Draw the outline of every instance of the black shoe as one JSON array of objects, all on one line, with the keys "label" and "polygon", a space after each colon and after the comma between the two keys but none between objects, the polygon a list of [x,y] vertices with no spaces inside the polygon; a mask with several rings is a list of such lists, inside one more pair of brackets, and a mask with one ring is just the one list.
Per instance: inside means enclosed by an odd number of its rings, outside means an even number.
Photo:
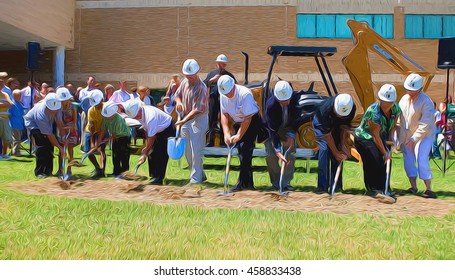
[{"label": "black shoe", "polygon": [[48,177],[46,174],[38,174],[36,177],[39,179],[44,179]]},{"label": "black shoe", "polygon": [[324,190],[319,189],[315,190],[315,193],[318,194],[324,194],[328,193],[328,190]]},{"label": "black shoe", "polygon": [[284,187],[283,190],[286,191],[295,191],[295,189],[290,185],[288,185]]},{"label": "black shoe", "polygon": [[230,188],[230,192],[236,192],[244,190],[242,188],[242,187],[236,185],[236,186]]},{"label": "black shoe", "polygon": [[148,184],[153,185],[163,185],[163,180],[162,180],[158,178],[153,178],[155,179],[150,180]]},{"label": "black shoe", "polygon": [[267,188],[266,191],[279,191],[279,187],[275,186],[274,186]]},{"label": "black shoe", "polygon": [[422,197],[427,198],[434,198],[432,199],[436,198],[436,194],[432,191],[430,190],[426,190],[422,195]]}]

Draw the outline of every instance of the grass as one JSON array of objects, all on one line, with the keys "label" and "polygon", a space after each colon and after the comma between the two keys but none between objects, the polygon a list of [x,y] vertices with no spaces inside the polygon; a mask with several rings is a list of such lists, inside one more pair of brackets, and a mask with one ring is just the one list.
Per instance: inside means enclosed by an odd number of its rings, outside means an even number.
[{"label": "grass", "polygon": [[[156,205],[138,202],[76,199],[29,195],[1,188],[6,184],[22,183],[35,180],[32,174],[35,159],[26,157],[16,161],[0,162],[2,173],[0,180],[0,259],[312,259],[455,259],[455,252],[453,243],[455,231],[455,211],[444,217],[423,217],[383,216],[364,214],[341,215],[316,213],[294,213],[248,209],[242,210],[212,209],[173,205]],[[344,177],[345,190],[355,193],[363,192],[362,172],[357,162],[346,162]],[[316,182],[317,161],[311,161],[311,172],[307,174],[303,167],[306,163],[298,161],[294,185],[303,191],[314,190]],[[434,187],[441,199],[454,199],[455,183],[451,177],[455,171],[451,170],[443,178],[432,164],[434,175]],[[209,186],[222,188],[225,158],[207,158],[205,162]],[[170,161],[168,168],[168,184],[183,185],[188,181],[189,170],[180,168],[179,162]],[[255,182],[260,189],[270,186],[264,158],[255,158]],[[402,190],[408,187],[402,166],[402,159],[398,156],[393,163],[392,185]],[[238,173],[238,160],[234,159],[234,169],[230,177],[230,184],[234,184]],[[91,171],[91,165],[72,171],[85,175]],[[146,175],[148,167],[142,166],[139,173]],[[138,156],[133,156],[131,162],[133,167]],[[109,163],[107,174],[113,169]],[[424,189],[420,182],[419,188]]]}]

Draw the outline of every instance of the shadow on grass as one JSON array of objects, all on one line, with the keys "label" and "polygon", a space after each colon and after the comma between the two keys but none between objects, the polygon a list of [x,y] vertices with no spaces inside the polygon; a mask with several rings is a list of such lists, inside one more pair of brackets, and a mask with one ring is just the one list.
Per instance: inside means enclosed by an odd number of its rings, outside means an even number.
[{"label": "shadow on grass", "polygon": [[[204,170],[224,170],[226,169],[226,165],[222,164],[204,164]],[[265,166],[252,166],[252,171],[255,172],[263,171],[267,171],[267,167]],[[231,164],[230,169],[232,171],[240,171],[240,166]]]},{"label": "shadow on grass", "polygon": [[30,163],[28,162],[33,162],[33,157],[30,157],[30,159],[14,158],[9,159],[8,161],[11,162],[25,162]]}]

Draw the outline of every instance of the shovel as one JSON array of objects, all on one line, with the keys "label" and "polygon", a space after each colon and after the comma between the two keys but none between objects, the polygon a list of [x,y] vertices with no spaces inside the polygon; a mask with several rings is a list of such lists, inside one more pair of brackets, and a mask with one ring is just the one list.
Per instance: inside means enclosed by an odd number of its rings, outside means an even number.
[{"label": "shovel", "polygon": [[336,186],[338,182],[340,175],[342,167],[343,160],[342,162],[341,160],[337,168],[334,180],[334,182],[331,189],[331,196],[333,199],[335,192]]},{"label": "shovel", "polygon": [[229,196],[233,196],[234,194],[235,193],[229,192],[228,185],[228,180],[230,169],[230,164],[231,160],[232,152],[235,146],[235,144],[232,144],[230,147],[228,144],[228,155],[226,165],[226,170],[224,182],[224,190],[221,192],[217,192],[217,195]]},{"label": "shovel", "polygon": [[[185,138],[181,138],[180,135],[181,126],[179,125],[176,132],[176,137],[170,137],[168,138],[167,149],[168,155],[172,158],[170,159],[176,160],[180,159],[183,155],[185,151],[186,140]],[[178,121],[182,120],[181,119],[181,113],[178,113]]]},{"label": "shovel", "polygon": [[[288,196],[289,192],[283,192],[283,186],[282,182],[286,165],[286,163],[282,161],[281,163],[281,167],[279,183],[279,195],[284,196]],[[290,150],[288,147],[284,153],[284,157],[285,159],[287,155]]]},{"label": "shovel", "polygon": [[389,195],[388,190],[390,179],[390,171],[391,163],[391,159],[389,159],[391,158],[387,159],[386,164],[386,177],[384,193],[385,195]]},{"label": "shovel", "polygon": [[96,146],[88,151],[82,158],[80,162],[78,161],[71,161],[69,164],[69,165],[78,167],[82,167],[83,163],[85,160],[85,159],[89,157],[89,155],[96,151],[100,146],[106,143],[111,139],[109,138],[107,139],[102,141]]},{"label": "shovel", "polygon": [[[64,145],[63,151],[64,155],[64,157],[62,159],[62,167],[61,165],[62,171],[62,176],[60,177],[63,181],[67,181],[69,179],[69,175],[67,174],[66,173],[66,168],[65,164],[67,156],[66,157],[67,145]],[[69,136],[70,132],[69,130],[68,133],[62,138],[66,140],[67,140]]]}]

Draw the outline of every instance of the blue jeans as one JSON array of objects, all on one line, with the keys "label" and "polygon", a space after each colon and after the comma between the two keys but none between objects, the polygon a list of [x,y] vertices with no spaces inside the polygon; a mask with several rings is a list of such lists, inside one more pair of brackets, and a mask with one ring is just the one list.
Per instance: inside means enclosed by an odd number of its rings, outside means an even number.
[{"label": "blue jeans", "polygon": [[[314,128],[316,124],[320,124],[316,116],[315,116],[313,120],[313,127],[319,148],[318,155],[318,180],[317,187],[319,191],[327,192],[333,184],[337,168],[339,163],[332,154],[325,138],[324,133],[320,130]],[[342,169],[336,186],[336,189],[342,189]],[[333,134],[336,145],[337,144],[339,136],[337,137]]]},{"label": "blue jeans", "polygon": [[441,156],[437,141],[438,137],[438,136],[442,131],[443,130],[439,127],[437,127],[434,136],[432,147],[432,151],[433,157],[440,158],[441,158]]}]

